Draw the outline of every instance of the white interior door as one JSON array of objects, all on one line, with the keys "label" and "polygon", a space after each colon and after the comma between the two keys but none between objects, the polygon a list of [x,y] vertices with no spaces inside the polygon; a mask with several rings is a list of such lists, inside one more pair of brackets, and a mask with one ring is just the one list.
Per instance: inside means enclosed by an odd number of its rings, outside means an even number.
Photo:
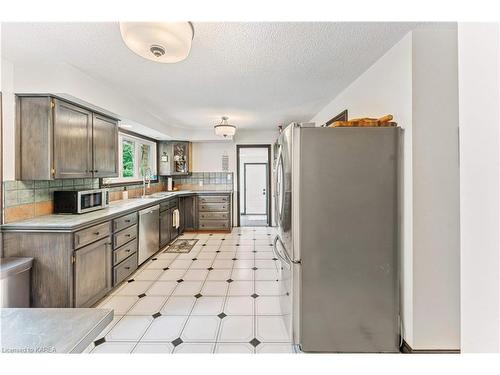
[{"label": "white interior door", "polygon": [[267,164],[256,164],[246,163],[244,167],[245,173],[245,213],[248,215],[267,215]]}]

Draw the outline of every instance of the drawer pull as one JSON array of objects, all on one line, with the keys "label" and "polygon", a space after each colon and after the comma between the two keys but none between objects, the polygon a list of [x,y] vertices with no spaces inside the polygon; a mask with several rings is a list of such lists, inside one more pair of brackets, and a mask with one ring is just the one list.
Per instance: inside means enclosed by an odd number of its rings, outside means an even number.
[{"label": "drawer pull", "polygon": [[126,237],[131,237],[131,234],[126,234]]},{"label": "drawer pull", "polygon": [[130,223],[132,221],[130,219],[126,219],[125,221],[126,223]]},{"label": "drawer pull", "polygon": [[100,235],[100,232],[96,232],[94,233],[96,236]]},{"label": "drawer pull", "polygon": [[125,252],[130,252],[132,250],[130,249],[126,249]]},{"label": "drawer pull", "polygon": [[129,266],[126,267],[123,268],[127,270],[131,269],[131,267]]}]

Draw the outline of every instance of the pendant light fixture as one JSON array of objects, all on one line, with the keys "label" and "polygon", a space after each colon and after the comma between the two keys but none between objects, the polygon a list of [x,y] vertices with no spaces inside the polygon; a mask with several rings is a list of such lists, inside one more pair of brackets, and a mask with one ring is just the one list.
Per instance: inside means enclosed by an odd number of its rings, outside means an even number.
[{"label": "pendant light fixture", "polygon": [[161,63],[175,63],[183,60],[189,55],[192,41],[194,37],[194,29],[191,22],[120,22],[120,30],[122,38],[129,49],[140,56],[153,61]]},{"label": "pendant light fixture", "polygon": [[228,118],[229,117],[223,116],[220,124],[214,126],[216,136],[217,135],[219,135],[225,137],[230,136],[234,136],[234,135],[236,131],[236,126],[228,123]]}]

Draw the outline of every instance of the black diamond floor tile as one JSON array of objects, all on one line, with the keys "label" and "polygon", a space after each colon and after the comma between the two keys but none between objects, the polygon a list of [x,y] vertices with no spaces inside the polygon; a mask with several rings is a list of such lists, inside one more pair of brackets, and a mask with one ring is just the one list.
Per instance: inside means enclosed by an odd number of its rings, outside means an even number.
[{"label": "black diamond floor tile", "polygon": [[147,295],[144,293],[140,294],[139,293],[138,297],[141,298],[145,297]]},{"label": "black diamond floor tile", "polygon": [[217,316],[221,319],[225,318],[227,315],[226,314],[222,312],[223,313],[218,314]]},{"label": "black diamond floor tile", "polygon": [[175,347],[183,343],[183,340],[180,338],[178,338],[176,339],[171,342],[174,347]]},{"label": "black diamond floor tile", "polygon": [[178,279],[177,282],[180,283],[184,281],[183,279]]},{"label": "black diamond floor tile", "polygon": [[130,279],[129,278],[128,283],[134,282],[135,280],[134,279]]},{"label": "black diamond floor tile", "polygon": [[106,343],[105,337],[103,337],[99,339],[95,341],[94,340],[94,345],[97,346],[103,344],[105,341]]},{"label": "black diamond floor tile", "polygon": [[257,339],[255,338],[253,339],[249,342],[252,346],[257,347],[261,342]]},{"label": "black diamond floor tile", "polygon": [[159,312],[156,313],[151,316],[155,319],[161,316],[161,313]]},{"label": "black diamond floor tile", "polygon": [[250,296],[255,299],[255,298],[259,297],[259,295],[255,293]]},{"label": "black diamond floor tile", "polygon": [[227,279],[229,280],[225,280],[229,283],[233,282],[233,280],[231,279]]},{"label": "black diamond floor tile", "polygon": [[198,298],[202,297],[202,294],[199,293],[193,296],[198,299]]}]

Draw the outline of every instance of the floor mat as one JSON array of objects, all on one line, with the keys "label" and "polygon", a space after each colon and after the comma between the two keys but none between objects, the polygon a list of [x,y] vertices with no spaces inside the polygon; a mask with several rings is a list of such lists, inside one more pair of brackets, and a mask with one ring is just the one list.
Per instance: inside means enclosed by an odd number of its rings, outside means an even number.
[{"label": "floor mat", "polygon": [[193,247],[195,246],[198,241],[198,239],[187,239],[181,238],[183,239],[178,239],[167,248],[164,252],[165,253],[186,253],[190,252]]}]

